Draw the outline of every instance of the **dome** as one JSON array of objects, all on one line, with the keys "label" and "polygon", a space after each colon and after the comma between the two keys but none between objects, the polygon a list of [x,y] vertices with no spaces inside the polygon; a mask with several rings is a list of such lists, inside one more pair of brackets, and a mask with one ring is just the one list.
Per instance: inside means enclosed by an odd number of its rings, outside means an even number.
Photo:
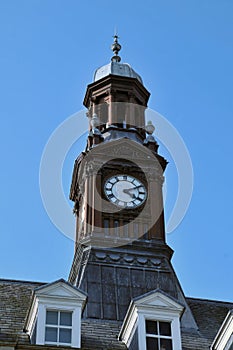
[{"label": "dome", "polygon": [[138,80],[142,85],[143,83],[142,78],[135,72],[129,64],[125,63],[121,63],[113,61],[112,62],[97,69],[94,74],[94,82],[98,81],[98,80],[111,74],[113,75],[129,77],[138,79]]}]

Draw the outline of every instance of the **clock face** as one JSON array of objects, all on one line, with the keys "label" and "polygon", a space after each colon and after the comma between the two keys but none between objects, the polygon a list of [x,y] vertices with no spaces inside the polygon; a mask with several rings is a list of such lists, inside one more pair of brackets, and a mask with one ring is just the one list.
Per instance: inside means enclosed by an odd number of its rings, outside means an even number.
[{"label": "clock face", "polygon": [[141,181],[132,176],[126,175],[116,175],[109,178],[105,183],[104,187],[104,191],[106,196],[111,202],[120,207],[124,208],[128,208],[128,209],[137,207],[141,205],[145,200],[147,196],[146,188]]}]

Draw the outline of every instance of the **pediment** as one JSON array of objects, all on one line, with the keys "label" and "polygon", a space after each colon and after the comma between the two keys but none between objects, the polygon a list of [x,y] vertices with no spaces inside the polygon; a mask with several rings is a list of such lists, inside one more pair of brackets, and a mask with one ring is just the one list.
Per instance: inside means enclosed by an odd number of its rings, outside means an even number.
[{"label": "pediment", "polygon": [[61,297],[71,299],[69,298],[74,298],[82,300],[86,299],[86,294],[75,287],[71,285],[64,280],[59,280],[45,285],[36,289],[35,291],[35,295],[39,297],[41,296],[46,297]]},{"label": "pediment", "polygon": [[98,145],[98,150],[94,149],[95,151],[100,152],[106,148],[108,156],[110,153],[112,156],[122,158],[120,157],[126,158],[130,157],[132,159],[142,159],[146,160],[149,155],[151,158],[152,154],[150,150],[149,150],[142,144],[131,139],[125,137],[120,139],[114,140],[104,143]]},{"label": "pediment", "polygon": [[140,143],[131,139],[125,137],[123,138],[114,140],[110,140],[106,142],[101,143],[94,147],[86,154],[85,159],[86,163],[96,165],[100,165],[105,163],[111,160],[118,159],[122,159],[127,161],[131,161],[137,164],[138,166],[151,168],[152,167],[155,169],[160,169],[162,174],[162,168],[160,164],[157,156],[152,152],[147,147]]},{"label": "pediment", "polygon": [[[129,347],[131,340],[137,328],[138,330],[140,349],[146,349],[145,344],[145,319],[158,320],[161,318],[161,320],[177,320],[179,325],[179,319],[181,315],[184,310],[184,306],[175,299],[171,297],[160,289],[157,289],[132,299],[129,307],[125,317],[123,321],[121,329],[119,334],[119,338]],[[176,343],[180,346],[175,349],[181,349],[180,340]],[[179,335],[179,328],[178,333]]]},{"label": "pediment", "polygon": [[183,312],[184,306],[174,299],[169,296],[165,293],[159,290],[155,290],[138,297],[134,300],[134,302],[135,306],[150,307],[160,308],[167,309],[179,312]]}]

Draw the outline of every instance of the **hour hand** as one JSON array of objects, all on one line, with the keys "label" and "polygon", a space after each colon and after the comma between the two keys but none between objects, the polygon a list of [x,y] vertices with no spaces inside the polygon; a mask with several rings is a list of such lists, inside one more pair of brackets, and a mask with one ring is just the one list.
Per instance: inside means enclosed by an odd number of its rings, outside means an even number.
[{"label": "hour hand", "polygon": [[134,190],[134,188],[129,188],[131,189],[123,189],[123,192],[128,194],[129,195],[133,198],[136,198],[135,194],[130,191]]}]

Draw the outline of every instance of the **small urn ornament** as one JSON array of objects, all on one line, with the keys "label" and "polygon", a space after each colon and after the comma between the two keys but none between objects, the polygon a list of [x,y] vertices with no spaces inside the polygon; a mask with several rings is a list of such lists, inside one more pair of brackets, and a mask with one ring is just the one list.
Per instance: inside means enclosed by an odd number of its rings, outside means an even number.
[{"label": "small urn ornament", "polygon": [[146,139],[149,142],[155,142],[155,140],[153,136],[152,135],[155,129],[155,128],[151,121],[148,121],[147,125],[145,127],[146,132],[148,135]]}]

